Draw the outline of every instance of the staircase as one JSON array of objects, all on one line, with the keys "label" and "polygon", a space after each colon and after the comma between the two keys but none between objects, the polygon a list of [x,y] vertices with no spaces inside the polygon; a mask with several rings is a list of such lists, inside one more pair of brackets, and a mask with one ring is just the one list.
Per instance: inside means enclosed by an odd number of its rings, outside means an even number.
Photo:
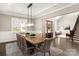
[{"label": "staircase", "polygon": [[79,41],[79,22],[78,24],[75,31],[73,38],[73,40]]},{"label": "staircase", "polygon": [[79,15],[74,26],[73,31],[72,29],[73,32],[72,41],[79,41]]}]

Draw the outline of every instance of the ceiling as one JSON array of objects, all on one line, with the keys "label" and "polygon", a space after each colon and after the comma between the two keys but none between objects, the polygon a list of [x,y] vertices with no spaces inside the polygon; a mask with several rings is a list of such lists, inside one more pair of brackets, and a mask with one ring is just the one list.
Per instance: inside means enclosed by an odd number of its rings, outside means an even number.
[{"label": "ceiling", "polygon": [[[29,3],[0,3],[0,13],[12,15],[17,15],[26,17],[28,13],[27,5],[28,7]],[[41,11],[41,10],[45,9],[50,6],[55,4],[53,3],[35,3],[34,5],[33,3],[32,10],[32,14],[35,15]]]},{"label": "ceiling", "polygon": [[[64,8],[66,8],[70,6],[74,5],[76,4],[70,3],[33,3],[32,9],[32,13],[34,18],[37,17],[42,17],[42,16],[50,14],[60,10]],[[14,16],[27,17],[28,13],[28,11],[27,7],[29,3],[0,3],[0,14],[5,14]]]}]

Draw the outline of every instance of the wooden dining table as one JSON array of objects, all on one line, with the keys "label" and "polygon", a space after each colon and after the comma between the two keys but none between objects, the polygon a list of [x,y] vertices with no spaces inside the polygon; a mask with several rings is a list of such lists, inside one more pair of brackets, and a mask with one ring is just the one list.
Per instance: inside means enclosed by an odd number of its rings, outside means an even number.
[{"label": "wooden dining table", "polygon": [[37,45],[45,41],[45,38],[39,37],[26,37],[26,41],[27,41],[32,44],[35,45]]},{"label": "wooden dining table", "polygon": [[40,44],[45,42],[45,40],[49,40],[54,38],[46,38],[39,35],[38,37],[38,35],[34,36],[27,36],[24,34],[19,34],[25,37],[27,42],[30,43],[30,44],[36,46],[37,48],[39,44],[40,46]]},{"label": "wooden dining table", "polygon": [[45,40],[45,38],[37,36],[31,37],[33,36],[27,36],[24,34],[20,34],[26,38],[26,41],[33,45],[37,45],[44,42]]}]

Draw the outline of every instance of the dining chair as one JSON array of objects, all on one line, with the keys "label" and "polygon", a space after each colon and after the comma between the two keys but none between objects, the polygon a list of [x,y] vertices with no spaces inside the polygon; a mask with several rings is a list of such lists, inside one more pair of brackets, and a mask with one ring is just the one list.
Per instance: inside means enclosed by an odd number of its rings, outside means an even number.
[{"label": "dining chair", "polygon": [[[38,53],[39,52],[40,52],[44,53],[44,57],[47,52],[48,52],[50,57],[50,54],[51,56],[50,51],[51,43],[53,39],[47,38],[45,40],[41,45],[41,46],[36,49]],[[36,53],[36,55],[37,55],[37,54]]]},{"label": "dining chair", "polygon": [[33,46],[29,46],[28,48],[28,44],[26,40],[27,38],[24,36],[17,34],[17,40],[18,38],[17,42],[18,40],[18,45],[23,53],[23,55],[29,55],[28,52],[32,51],[30,50],[36,48]]},{"label": "dining chair", "polygon": [[22,35],[16,34],[17,40],[17,44],[20,49],[22,46],[21,41],[22,43],[21,36]]},{"label": "dining chair", "polygon": [[[32,46],[29,46],[28,48],[28,44],[26,40],[27,38],[24,36],[21,37],[22,41],[21,43],[22,45],[22,51],[25,56],[26,54],[29,55],[30,51],[36,47]],[[29,52],[29,53],[28,54],[28,52]]]},{"label": "dining chair", "polygon": [[44,56],[46,52],[48,52],[50,57],[51,53],[50,55],[50,49],[53,38],[48,38],[45,40],[44,47]]}]

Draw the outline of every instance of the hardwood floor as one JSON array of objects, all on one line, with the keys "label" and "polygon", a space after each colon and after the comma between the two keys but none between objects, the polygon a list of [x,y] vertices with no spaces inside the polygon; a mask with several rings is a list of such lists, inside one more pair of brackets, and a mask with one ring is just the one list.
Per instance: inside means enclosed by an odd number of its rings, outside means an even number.
[{"label": "hardwood floor", "polygon": [[6,54],[6,49],[5,44],[2,44],[1,42],[0,47],[0,56],[5,56]]},{"label": "hardwood floor", "polygon": [[[51,51],[51,55],[54,56],[79,56],[79,41],[76,41],[72,43],[73,42],[69,39],[63,38],[56,38],[56,39],[52,41],[51,48],[52,48]],[[12,42],[14,43],[7,43],[5,48],[4,44],[3,47],[1,44],[0,46],[0,56],[5,56],[3,55],[10,56],[23,56],[22,50],[21,52],[20,49],[18,47],[16,42]],[[36,54],[32,54],[29,56],[35,56],[37,54],[38,57],[39,56],[43,56],[44,54],[40,52],[36,53]],[[46,53],[46,56],[48,56],[48,53]],[[59,54],[59,52],[61,52],[62,50],[62,53]],[[1,52],[2,49],[4,51]],[[5,50],[6,47],[6,51]],[[6,52],[6,54],[4,53]],[[2,46],[2,47],[1,48],[1,46]],[[27,54],[26,55],[27,57]]]}]

